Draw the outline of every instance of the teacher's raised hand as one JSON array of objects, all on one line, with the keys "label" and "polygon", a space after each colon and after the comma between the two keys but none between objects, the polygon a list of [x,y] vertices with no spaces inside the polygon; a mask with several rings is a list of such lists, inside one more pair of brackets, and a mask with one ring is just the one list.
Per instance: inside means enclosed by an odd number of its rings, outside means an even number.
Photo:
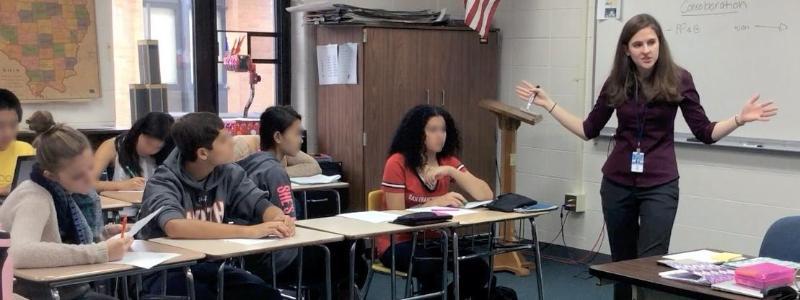
[{"label": "teacher's raised hand", "polygon": [[771,101],[759,102],[760,96],[761,95],[755,94],[748,100],[742,108],[739,116],[741,124],[757,121],[769,121],[773,116],[777,115],[778,107]]},{"label": "teacher's raised hand", "polygon": [[533,104],[537,105],[541,107],[549,110],[553,106],[554,102],[550,98],[546,91],[538,86],[523,80],[516,87],[516,94],[522,101],[527,102],[531,100],[531,97],[533,97]]}]

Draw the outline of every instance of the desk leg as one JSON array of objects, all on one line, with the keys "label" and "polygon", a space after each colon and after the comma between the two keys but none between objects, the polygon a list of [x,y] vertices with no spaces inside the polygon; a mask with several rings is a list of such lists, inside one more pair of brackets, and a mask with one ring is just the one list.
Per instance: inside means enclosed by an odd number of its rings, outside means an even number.
[{"label": "desk leg", "polygon": [[123,289],[122,298],[123,300],[127,300],[129,299],[129,295],[128,290],[129,286],[128,282],[128,278],[127,276],[123,276],[122,279],[122,285]]},{"label": "desk leg", "polygon": [[168,271],[166,270],[160,272],[161,274],[161,294],[162,296],[166,296],[167,292],[167,283]]},{"label": "desk leg", "polygon": [[418,234],[418,232],[414,232],[412,235],[412,242],[411,255],[410,255],[407,273],[406,282],[404,290],[405,296],[406,298],[410,297],[411,293],[411,283],[413,279],[413,269],[415,253]]},{"label": "desk leg", "polygon": [[326,299],[331,300],[333,296],[332,293],[332,289],[331,266],[331,256],[330,251],[328,247],[324,245],[317,245],[324,251],[325,271],[325,279]]},{"label": "desk leg", "polygon": [[448,256],[449,236],[447,231],[443,229],[439,229],[442,239],[441,245],[442,249],[441,248],[442,254],[442,269],[443,267],[442,276],[442,300],[447,300],[448,280],[447,271],[448,273]]},{"label": "desk leg", "polygon": [[195,292],[194,279],[193,274],[190,268],[191,267],[185,267],[184,270],[186,275],[186,279],[187,295],[189,299],[190,300],[194,300],[195,298]]},{"label": "desk leg", "polygon": [[[302,285],[302,279],[303,273],[302,275],[303,267],[303,247],[299,247],[301,248],[298,248],[298,259],[299,259],[298,263],[297,278],[296,295],[296,299],[301,299]],[[274,255],[276,253],[273,253],[273,257]]]},{"label": "desk leg", "polygon": [[224,298],[224,269],[226,262],[222,261],[218,270],[217,277],[218,277],[217,286],[217,293],[218,291],[217,299],[219,300],[223,300]]},{"label": "desk leg", "polygon": [[491,299],[492,292],[491,287],[491,281],[493,276],[494,268],[494,261],[495,253],[494,255],[495,247],[495,233],[497,230],[497,223],[492,223],[490,232],[489,245],[488,244],[490,254],[488,259],[489,261],[489,266],[487,286],[488,296],[487,294],[487,299]]},{"label": "desk leg", "polygon": [[143,286],[142,280],[142,276],[143,275],[139,274],[134,278],[136,278],[135,287],[135,299],[141,299],[142,293],[142,284]]},{"label": "desk leg", "polygon": [[396,299],[396,265],[395,261],[396,257],[395,238],[395,234],[390,234],[390,244],[392,256],[391,254],[391,272],[390,277],[391,275],[390,281],[391,285],[390,289],[391,293],[391,298],[392,300]]},{"label": "desk leg", "polygon": [[453,269],[454,285],[454,299],[460,299],[460,273],[459,246],[458,242],[459,240],[458,233],[456,229],[452,229],[453,237],[452,245],[453,249],[453,256],[454,265]]},{"label": "desk leg", "polygon": [[275,265],[275,255],[270,255],[270,260],[272,279],[272,287],[277,290],[278,289],[277,282],[277,277]]},{"label": "desk leg", "polygon": [[60,300],[60,294],[57,288],[53,287],[50,290],[51,295],[54,300]]},{"label": "desk leg", "polygon": [[304,191],[302,192],[303,196],[304,219],[308,219],[308,202],[307,191]]},{"label": "desk leg", "polygon": [[534,245],[535,251],[535,257],[537,284],[539,300],[544,300],[543,280],[543,276],[541,256],[540,249],[536,227],[535,220],[534,218],[529,219],[531,226],[531,234],[532,238],[531,241]]},{"label": "desk leg", "polygon": [[337,215],[342,213],[341,210],[341,196],[339,191],[335,189],[331,191],[333,191],[336,197],[337,207]]},{"label": "desk leg", "polygon": [[349,298],[353,300],[357,299],[357,292],[355,286],[355,264],[356,240],[352,240],[350,249],[349,258],[349,276],[348,280],[350,297]]}]

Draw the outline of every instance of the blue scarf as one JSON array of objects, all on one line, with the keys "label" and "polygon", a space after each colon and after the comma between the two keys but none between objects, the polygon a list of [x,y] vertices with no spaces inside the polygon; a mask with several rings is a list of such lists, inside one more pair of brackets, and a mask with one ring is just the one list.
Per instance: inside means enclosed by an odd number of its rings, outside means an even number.
[{"label": "blue scarf", "polygon": [[31,173],[31,180],[46,189],[52,196],[56,210],[60,235],[63,243],[76,244],[91,244],[100,239],[103,228],[103,224],[99,198],[94,191],[87,195],[67,192],[61,185],[46,178],[37,163]]}]

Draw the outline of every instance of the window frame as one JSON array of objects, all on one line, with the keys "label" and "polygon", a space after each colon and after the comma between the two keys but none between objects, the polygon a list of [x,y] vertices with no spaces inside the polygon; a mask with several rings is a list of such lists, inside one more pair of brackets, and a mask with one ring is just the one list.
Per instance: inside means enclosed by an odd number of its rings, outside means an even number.
[{"label": "window frame", "polygon": [[[220,32],[217,28],[217,0],[194,0],[194,19],[195,49],[194,53],[195,71],[196,111],[210,112],[220,114],[218,78],[218,48],[217,37]],[[254,63],[269,64],[275,64],[275,105],[291,105],[291,68],[290,33],[291,27],[289,14],[286,9],[290,0],[274,0],[275,32],[267,33],[248,34],[247,44],[250,44],[250,35],[274,37],[276,46],[275,53],[275,59],[254,59]],[[225,30],[222,32],[236,32],[238,31]]]}]

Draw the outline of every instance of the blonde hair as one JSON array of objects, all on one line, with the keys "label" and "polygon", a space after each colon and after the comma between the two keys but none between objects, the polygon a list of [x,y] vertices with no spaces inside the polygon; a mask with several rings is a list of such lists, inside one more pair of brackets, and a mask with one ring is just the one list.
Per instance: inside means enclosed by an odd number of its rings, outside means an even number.
[{"label": "blonde hair", "polygon": [[26,121],[30,129],[36,132],[37,136],[33,143],[36,150],[36,160],[42,170],[46,170],[52,172],[56,172],[60,170],[62,162],[66,160],[71,159],[81,154],[87,149],[91,149],[91,144],[83,133],[75,129],[64,124],[58,124],[54,121],[51,113],[44,111],[37,111],[29,118]]}]

